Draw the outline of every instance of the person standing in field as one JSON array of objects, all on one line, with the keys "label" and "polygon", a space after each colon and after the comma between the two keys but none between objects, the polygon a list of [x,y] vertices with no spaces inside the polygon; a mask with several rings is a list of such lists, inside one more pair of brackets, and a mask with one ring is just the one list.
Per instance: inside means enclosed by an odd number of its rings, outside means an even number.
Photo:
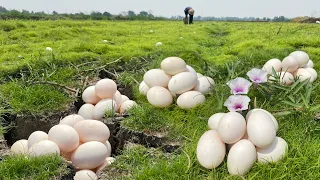
[{"label": "person standing in field", "polygon": [[[193,20],[194,10],[192,7],[186,7],[184,11],[185,15],[184,21],[185,23],[186,24],[193,24]],[[188,14],[189,16],[189,23],[188,22]]]}]

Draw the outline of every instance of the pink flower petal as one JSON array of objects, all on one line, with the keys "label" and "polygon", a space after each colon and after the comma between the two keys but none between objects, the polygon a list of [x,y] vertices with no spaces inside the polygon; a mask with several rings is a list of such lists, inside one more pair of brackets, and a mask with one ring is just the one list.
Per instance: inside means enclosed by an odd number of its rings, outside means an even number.
[{"label": "pink flower petal", "polygon": [[252,84],[251,82],[246,79],[239,77],[238,78],[231,80],[226,84],[230,87],[231,91],[230,93],[235,95],[240,94],[247,94],[249,91],[249,89]]},{"label": "pink flower petal", "polygon": [[225,101],[224,106],[226,106],[230,112],[246,110],[248,109],[249,102],[251,101],[249,97],[248,96],[240,95],[232,95]]},{"label": "pink flower petal", "polygon": [[262,83],[263,83],[267,82],[268,78],[267,80],[267,72],[261,69],[255,68],[251,69],[251,70],[247,72],[247,75],[251,81],[257,84]]}]

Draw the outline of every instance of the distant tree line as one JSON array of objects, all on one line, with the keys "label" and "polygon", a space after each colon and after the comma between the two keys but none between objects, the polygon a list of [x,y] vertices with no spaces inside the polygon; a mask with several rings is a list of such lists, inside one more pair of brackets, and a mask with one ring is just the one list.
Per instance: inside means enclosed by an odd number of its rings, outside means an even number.
[{"label": "distant tree line", "polygon": [[[196,16],[195,15],[194,20],[201,21],[245,21],[252,22],[250,21],[260,22],[286,22],[290,21],[290,19],[283,16],[277,16],[271,19],[272,18],[266,17],[261,18],[251,17],[206,17]],[[173,16],[169,19],[178,20],[179,20],[183,18],[183,16]]]},{"label": "distant tree line", "polygon": [[[54,10],[51,14],[43,12],[36,12],[24,10],[20,11],[16,10],[8,10],[4,7],[0,6],[0,20],[16,19],[35,20],[53,20],[62,19],[85,20],[181,20],[185,17],[181,16],[172,16],[171,18],[159,17],[153,15],[152,11],[142,11],[138,13],[130,10],[121,12],[120,14],[114,15],[106,11],[102,13],[103,12],[94,11],[89,14],[86,14],[82,12],[76,13],[59,13]],[[195,16],[194,19],[198,21],[257,21],[270,22],[268,21],[277,22],[283,22],[290,21],[290,19],[283,16],[277,16],[272,19],[266,17],[262,18],[250,17],[207,17]]]}]

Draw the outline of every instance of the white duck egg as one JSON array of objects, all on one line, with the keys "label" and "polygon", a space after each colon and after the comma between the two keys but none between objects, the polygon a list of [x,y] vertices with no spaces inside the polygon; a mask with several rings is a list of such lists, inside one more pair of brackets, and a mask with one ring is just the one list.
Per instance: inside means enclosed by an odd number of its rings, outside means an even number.
[{"label": "white duck egg", "polygon": [[298,63],[295,57],[291,56],[288,56],[284,58],[281,65],[282,69],[282,71],[287,72],[291,72],[291,73],[297,70],[299,66],[298,67]]},{"label": "white duck egg", "polygon": [[189,65],[186,65],[185,73],[186,72],[190,72],[195,74],[196,76],[197,74],[197,73],[194,69],[194,68]]},{"label": "white duck egg", "polygon": [[114,100],[115,101],[117,105],[116,109],[117,111],[120,107],[122,103],[122,97],[120,92],[119,91],[115,91],[117,92],[113,95],[112,100]]},{"label": "white duck egg", "polygon": [[206,97],[200,92],[196,91],[189,91],[180,95],[177,100],[177,105],[182,109],[190,109],[194,108],[194,107],[204,103],[206,101]]},{"label": "white duck egg", "polygon": [[38,156],[51,154],[55,154],[60,155],[60,150],[57,144],[49,140],[42,140],[38,142],[37,142],[30,147],[29,151],[28,151],[30,155],[34,156]]},{"label": "white duck egg", "polygon": [[154,106],[159,107],[166,107],[172,104],[173,98],[171,94],[168,89],[158,86],[156,86],[151,88],[150,89],[147,94],[147,96],[148,102]]},{"label": "white duck egg", "polygon": [[218,126],[219,122],[223,115],[227,114],[225,113],[217,113],[215,114],[214,114],[210,117],[208,121],[208,125],[211,130],[217,130],[218,128]]},{"label": "white duck egg", "polygon": [[311,74],[313,81],[314,82],[317,78],[317,73],[315,69],[311,68],[304,68]]},{"label": "white duck egg", "polygon": [[251,141],[243,139],[233,145],[229,152],[227,160],[227,164],[228,172],[232,175],[240,175],[242,176],[249,172],[250,170],[253,166],[257,159],[257,154],[255,146],[253,145]]},{"label": "white duck egg", "polygon": [[42,131],[36,131],[32,133],[28,138],[28,148],[29,148],[34,144],[42,140],[48,140],[48,134]]},{"label": "white duck egg", "polygon": [[58,124],[63,124],[68,125],[72,127],[78,122],[86,119],[83,118],[83,117],[77,114],[71,114],[73,115],[69,115],[60,120],[60,123]]},{"label": "white duck egg", "polygon": [[95,104],[97,103],[101,100],[96,94],[95,90],[95,86],[90,86],[88,87],[84,90],[82,94],[82,98],[85,103]]},{"label": "white duck egg", "polygon": [[207,94],[211,91],[212,91],[214,84],[214,80],[212,78],[205,76],[203,77],[198,78],[196,86],[193,89],[193,90],[201,92],[203,94]]},{"label": "white duck egg", "polygon": [[314,80],[314,78],[308,70],[304,68],[301,68],[297,69],[294,73],[294,77],[298,78],[300,82],[301,81],[304,81],[308,79],[309,79],[310,82],[313,82]]},{"label": "white duck egg", "polygon": [[112,148],[110,143],[111,142],[107,141],[103,144],[106,146],[108,150],[107,157],[110,157],[112,152]]},{"label": "white duck egg", "polygon": [[143,80],[139,85],[139,92],[144,95],[147,95],[147,91],[148,92],[150,88]]},{"label": "white duck egg", "polygon": [[222,162],[225,156],[226,152],[226,148],[225,143],[223,143],[220,139],[218,134],[217,131],[213,130],[209,130],[204,133],[200,138],[198,142],[196,152],[198,161],[204,168],[211,169],[218,167]]},{"label": "white duck egg", "polygon": [[229,151],[232,147],[232,146],[238,142],[243,139],[247,139],[248,141],[248,136],[247,131],[246,131],[242,138],[238,141],[235,143],[231,144],[227,144],[227,150]]},{"label": "white duck egg", "polygon": [[114,100],[110,99],[104,99],[100,101],[94,106],[92,113],[92,118],[96,120],[101,120],[104,116],[106,112],[111,111],[116,112],[117,108],[117,104]]},{"label": "white duck egg", "polygon": [[172,92],[176,94],[181,94],[188,91],[193,89],[196,86],[197,82],[197,76],[194,75],[196,74],[189,72],[183,72],[173,76],[170,80],[168,85],[168,89]]},{"label": "white duck egg", "polygon": [[276,72],[280,72],[281,70],[281,61],[279,59],[273,58],[275,59],[271,59],[265,63],[262,69],[263,70],[267,72],[267,73],[271,75],[273,74],[272,67]]},{"label": "white duck egg", "polygon": [[27,154],[28,152],[28,140],[24,139],[22,139],[17,141],[11,146],[10,151],[15,154]]},{"label": "white duck egg", "polygon": [[234,143],[238,141],[242,138],[245,133],[246,129],[246,123],[245,119],[240,113],[234,112],[231,112],[227,113],[223,116],[222,117],[219,122],[217,131],[218,131],[220,139],[224,142],[228,144],[230,144]]},{"label": "white duck egg", "polygon": [[309,62],[303,67],[306,68],[313,68],[314,66],[314,64],[312,60],[307,61]]},{"label": "white duck egg", "polygon": [[120,109],[120,113],[125,113],[126,112],[133,107],[137,105],[137,103],[135,101],[129,100],[125,102],[121,105]]},{"label": "white duck egg", "polygon": [[74,180],[97,180],[98,178],[96,174],[97,173],[92,172],[94,171],[88,170],[79,170],[81,171],[77,171],[74,177]]},{"label": "white duck egg", "polygon": [[262,111],[252,111],[248,119],[247,126],[247,130],[250,141],[256,146],[262,148],[264,148],[272,144],[273,141],[276,136],[276,130],[275,125],[271,117],[266,113]]},{"label": "white duck egg", "polygon": [[78,147],[79,143],[79,136],[76,130],[72,127],[67,125],[61,124],[57,125],[56,125],[51,128],[48,133],[48,139],[56,143],[61,151],[65,152],[69,152],[74,150]]},{"label": "white duck egg", "polygon": [[175,75],[179,73],[184,72],[186,69],[186,64],[184,60],[178,57],[166,57],[161,63],[161,69],[166,73],[171,75]]},{"label": "white duck egg", "polygon": [[172,76],[168,74],[167,74],[161,69],[152,69],[148,71],[144,74],[143,80],[147,85],[150,88],[155,86],[168,87],[168,84]]},{"label": "white duck egg", "polygon": [[93,119],[93,113],[94,105],[90,104],[85,104],[81,106],[78,112],[78,115],[82,116],[84,119]]},{"label": "white duck egg", "polygon": [[306,52],[302,51],[295,51],[293,52],[289,55],[295,57],[296,61],[297,60],[299,68],[300,67],[304,67],[309,61],[309,56]]},{"label": "white duck egg", "polygon": [[258,161],[264,163],[272,162],[276,162],[282,159],[285,155],[287,151],[288,147],[288,146],[285,140],[280,137],[276,137],[271,145],[265,148],[256,148],[257,150]]},{"label": "white duck egg", "polygon": [[195,73],[197,74],[197,78],[203,77],[204,76],[200,73]]},{"label": "white duck egg", "polygon": [[95,141],[91,141],[83,144],[78,147],[74,152],[71,157],[72,163],[77,169],[93,169],[101,165],[105,160],[107,158],[108,150],[106,146],[103,143]]},{"label": "white duck egg", "polygon": [[[284,71],[282,72],[277,72],[277,76],[279,76],[280,80],[280,84],[282,85],[286,85],[286,86],[290,85],[294,82],[294,78],[293,74],[289,72],[284,72]],[[268,78],[271,80],[275,80],[275,77],[271,76]]]},{"label": "white duck egg", "polygon": [[121,104],[128,100],[131,100],[125,95],[121,95],[122,99],[122,100]]},{"label": "white duck egg", "polygon": [[182,109],[190,109],[196,106],[204,103],[205,101],[205,96],[201,93],[197,91],[189,91],[180,95],[177,100],[177,105]]},{"label": "white duck egg", "polygon": [[116,93],[117,89],[117,85],[113,80],[109,79],[105,78],[107,79],[102,79],[97,82],[95,86],[95,91],[97,96],[101,98],[101,99],[110,98]]},{"label": "white duck egg", "polygon": [[86,121],[81,121],[77,123],[74,127],[74,128],[77,132],[79,135],[80,141],[84,143],[86,142],[93,141],[98,141],[102,143],[104,143],[108,140],[110,136],[110,132],[108,127],[103,122],[96,120],[84,120]]},{"label": "white duck egg", "polygon": [[248,120],[250,116],[251,113],[255,111],[262,111],[269,115],[269,116],[272,120],[275,126],[277,132],[278,128],[278,123],[275,117],[269,112],[263,109],[255,108],[257,109],[253,109],[248,112],[246,116],[247,121]]}]

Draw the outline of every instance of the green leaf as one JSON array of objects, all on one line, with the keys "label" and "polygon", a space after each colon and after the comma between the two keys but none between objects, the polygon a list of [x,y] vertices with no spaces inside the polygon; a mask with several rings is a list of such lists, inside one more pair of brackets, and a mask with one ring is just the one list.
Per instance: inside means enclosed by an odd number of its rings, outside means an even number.
[{"label": "green leaf", "polygon": [[294,107],[300,108],[304,107],[302,105],[293,103],[288,101],[281,101],[284,103]]},{"label": "green leaf", "polygon": [[281,112],[273,113],[274,116],[283,116],[288,115],[292,113],[291,111],[283,111]]},{"label": "green leaf", "polygon": [[320,104],[319,104],[315,106],[311,108],[310,107],[310,111],[315,111],[320,110]]}]

